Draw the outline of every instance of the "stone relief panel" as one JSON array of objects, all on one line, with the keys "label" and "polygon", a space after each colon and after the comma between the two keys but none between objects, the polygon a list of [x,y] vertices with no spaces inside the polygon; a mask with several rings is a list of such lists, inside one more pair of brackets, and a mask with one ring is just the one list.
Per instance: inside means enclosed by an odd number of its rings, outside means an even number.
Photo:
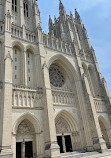
[{"label": "stone relief panel", "polygon": [[29,138],[33,138],[34,130],[34,128],[28,120],[23,120],[18,127],[17,134],[17,139],[22,139]]},{"label": "stone relief panel", "polygon": [[66,122],[63,118],[60,117],[58,121],[56,123],[56,133],[59,134],[66,133],[70,132],[69,128]]}]

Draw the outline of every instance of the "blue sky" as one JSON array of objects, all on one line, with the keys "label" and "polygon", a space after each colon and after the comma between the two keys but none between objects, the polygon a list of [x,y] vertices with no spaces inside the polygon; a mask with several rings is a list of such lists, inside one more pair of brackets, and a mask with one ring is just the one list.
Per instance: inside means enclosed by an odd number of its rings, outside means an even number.
[{"label": "blue sky", "polygon": [[[71,14],[70,13],[71,10],[74,16],[75,12],[75,8],[77,9],[81,17],[82,21],[86,28],[92,45],[95,50],[97,59],[99,64],[100,70],[105,79],[106,79],[107,83],[110,93],[111,95],[111,0],[62,0],[63,3],[67,14]],[[48,22],[49,16],[50,14],[53,20],[54,18],[54,14],[57,18],[59,14],[59,0],[38,0],[38,3],[39,9],[41,13],[41,19],[42,23],[43,31],[47,33],[48,31]]]}]

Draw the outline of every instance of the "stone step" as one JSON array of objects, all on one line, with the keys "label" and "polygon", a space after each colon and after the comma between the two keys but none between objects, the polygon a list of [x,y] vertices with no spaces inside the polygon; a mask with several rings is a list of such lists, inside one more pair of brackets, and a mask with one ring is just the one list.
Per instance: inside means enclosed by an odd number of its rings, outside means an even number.
[{"label": "stone step", "polygon": [[77,152],[65,153],[61,154],[61,158],[111,158],[111,150],[107,150],[106,152],[102,153],[95,152],[91,152],[81,153]]}]

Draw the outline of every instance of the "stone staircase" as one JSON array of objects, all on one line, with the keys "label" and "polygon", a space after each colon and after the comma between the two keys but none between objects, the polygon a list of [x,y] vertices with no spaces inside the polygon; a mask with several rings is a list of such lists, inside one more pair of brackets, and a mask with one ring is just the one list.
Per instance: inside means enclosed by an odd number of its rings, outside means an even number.
[{"label": "stone staircase", "polygon": [[83,153],[77,152],[65,153],[61,154],[61,158],[111,158],[111,150],[107,150],[107,151],[103,153],[93,152],[89,152]]}]

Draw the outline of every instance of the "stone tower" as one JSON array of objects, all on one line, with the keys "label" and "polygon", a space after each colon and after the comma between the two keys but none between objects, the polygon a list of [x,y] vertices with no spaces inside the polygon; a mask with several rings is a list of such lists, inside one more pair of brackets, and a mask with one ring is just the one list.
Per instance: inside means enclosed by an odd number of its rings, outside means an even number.
[{"label": "stone tower", "polygon": [[54,17],[54,23],[49,15],[49,31],[48,35],[42,32],[42,26],[38,6],[35,0],[0,0],[0,158],[17,158],[32,157],[36,156],[40,158],[44,157],[59,158],[65,153],[74,151],[95,152],[93,151],[102,152],[107,151],[107,148],[110,148],[111,144],[111,102],[110,97],[106,83],[100,72],[93,47],[91,45],[85,28],[79,14],[76,9],[74,18],[71,12],[68,16],[61,1],[59,5],[59,18]]}]

